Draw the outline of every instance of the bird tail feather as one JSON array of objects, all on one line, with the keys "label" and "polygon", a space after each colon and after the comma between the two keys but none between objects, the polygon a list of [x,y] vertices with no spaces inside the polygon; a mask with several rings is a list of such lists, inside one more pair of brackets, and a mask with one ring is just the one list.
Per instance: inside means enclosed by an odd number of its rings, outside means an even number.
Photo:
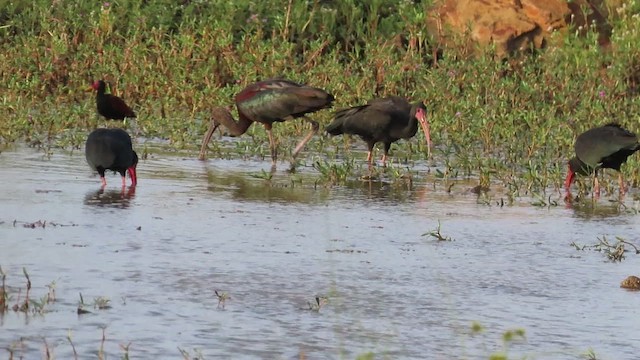
[{"label": "bird tail feather", "polygon": [[338,118],[336,117],[333,122],[326,126],[325,131],[331,135],[339,135],[343,133],[342,127],[343,123],[343,119]]}]

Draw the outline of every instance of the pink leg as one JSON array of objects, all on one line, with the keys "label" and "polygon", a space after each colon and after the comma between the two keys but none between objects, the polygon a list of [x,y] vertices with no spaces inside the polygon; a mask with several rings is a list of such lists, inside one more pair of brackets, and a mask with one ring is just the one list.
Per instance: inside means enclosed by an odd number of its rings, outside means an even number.
[{"label": "pink leg", "polygon": [[106,187],[107,183],[105,177],[103,176],[101,176],[101,185],[102,187]]},{"label": "pink leg", "polygon": [[594,189],[595,197],[598,198],[600,197],[600,190],[599,181],[597,175],[594,178]]},{"label": "pink leg", "polygon": [[120,177],[122,178],[122,186],[123,188],[126,187],[126,177],[124,176]]},{"label": "pink leg", "polygon": [[303,118],[312,125],[312,130],[299,142],[295,148],[292,153],[292,164],[298,154],[311,139],[318,131],[319,129],[319,125],[317,122],[310,119],[306,117]]},{"label": "pink leg", "polygon": [[619,185],[619,191],[621,196],[624,196],[625,192],[626,194],[627,189],[625,185],[622,173],[620,172],[618,177]]}]

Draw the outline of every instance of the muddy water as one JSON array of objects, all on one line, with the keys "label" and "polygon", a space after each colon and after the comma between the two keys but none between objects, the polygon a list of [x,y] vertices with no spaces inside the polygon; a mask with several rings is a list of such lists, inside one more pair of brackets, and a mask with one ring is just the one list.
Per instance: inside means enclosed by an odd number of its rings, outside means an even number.
[{"label": "muddy water", "polygon": [[[382,183],[360,183],[328,189],[313,186],[313,169],[302,169],[293,182],[285,170],[278,170],[271,183],[252,176],[270,168],[268,161],[197,160],[179,156],[157,156],[139,163],[139,187],[121,191],[119,175],[109,175],[107,189],[99,190],[99,179],[90,172],[82,154],[56,153],[48,159],[33,149],[19,148],[0,152],[0,264],[6,274],[13,305],[24,292],[23,266],[30,274],[34,299],[47,294],[47,285],[54,281],[57,299],[42,316],[11,312],[0,317],[0,349],[14,348],[26,358],[43,358],[44,338],[56,358],[72,358],[73,351],[67,339],[69,334],[81,358],[94,357],[100,352],[103,328],[105,336],[103,351],[111,358],[120,358],[127,343],[132,359],[182,358],[179,349],[208,358],[305,359],[349,359],[371,352],[378,358],[485,359],[494,352],[503,350],[502,333],[508,329],[524,328],[527,339],[508,344],[509,358],[578,359],[590,348],[602,359],[635,359],[640,349],[640,294],[619,289],[622,278],[639,272],[640,259],[632,253],[622,263],[610,264],[600,252],[575,250],[570,243],[594,244],[600,235],[620,236],[637,243],[639,216],[608,202],[539,209],[526,202],[504,207],[483,205],[460,184],[452,194],[420,178],[410,188]],[[436,228],[439,219],[442,234],[454,240],[440,243],[423,234]],[[111,309],[95,309],[92,302],[99,297],[110,298]],[[317,295],[329,301],[318,311],[307,310]],[[219,307],[213,290],[229,293],[224,308]],[[77,315],[80,292],[91,314]],[[471,323],[480,322],[485,331],[472,334]],[[24,227],[38,221],[46,221],[46,226]],[[630,199],[626,206],[638,206]]]}]

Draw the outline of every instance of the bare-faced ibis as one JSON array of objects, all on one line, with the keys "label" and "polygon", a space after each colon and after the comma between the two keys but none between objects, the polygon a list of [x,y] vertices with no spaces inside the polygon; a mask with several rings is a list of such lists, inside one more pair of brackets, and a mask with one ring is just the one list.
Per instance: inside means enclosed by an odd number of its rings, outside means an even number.
[{"label": "bare-faced ibis", "polygon": [[127,132],[118,128],[99,128],[90,133],[87,139],[85,147],[85,153],[86,159],[91,168],[95,170],[99,173],[103,187],[106,186],[105,171],[110,170],[117,171],[122,176],[122,187],[126,186],[125,175],[127,170],[131,179],[131,187],[137,184],[136,168],[138,161],[138,157],[132,146],[132,142],[131,138]]},{"label": "bare-faced ibis", "polygon": [[319,126],[317,122],[310,119],[305,115],[331,106],[334,99],[332,95],[321,89],[300,84],[285,79],[271,79],[254,83],[246,87],[236,95],[235,101],[239,117],[238,121],[234,120],[229,110],[223,107],[217,107],[213,109],[210,125],[203,139],[199,159],[204,160],[208,144],[214,132],[222,124],[228,129],[231,136],[239,136],[245,133],[253,122],[257,122],[263,124],[268,134],[270,145],[272,162],[275,166],[277,155],[277,149],[272,132],[273,122],[280,122],[301,117],[312,124],[312,129],[298,144],[292,153],[293,160],[297,155],[318,130]]},{"label": "bare-faced ibis", "polygon": [[374,99],[363,105],[344,109],[337,112],[333,121],[326,127],[326,131],[332,135],[350,134],[359,136],[367,143],[368,149],[367,161],[370,169],[372,165],[372,151],[377,142],[384,142],[384,154],[382,158],[383,165],[386,165],[389,150],[392,143],[400,139],[407,139],[412,137],[416,134],[419,122],[423,130],[427,141],[429,155],[431,146],[430,129],[429,123],[426,117],[426,108],[422,102],[411,104],[404,98],[396,96],[391,96],[383,98]]},{"label": "bare-faced ibis", "polygon": [[565,183],[565,188],[568,194],[572,183],[575,179],[575,174],[586,175],[594,174],[594,184],[593,189],[597,196],[601,193],[597,176],[599,169],[607,168],[616,170],[619,174],[620,194],[625,193],[625,188],[622,174],[620,170],[621,165],[626,162],[627,158],[640,148],[637,135],[612,122],[606,125],[588,130],[579,135],[576,139],[574,147],[576,156],[570,159],[568,163],[568,171]]},{"label": "bare-faced ibis", "polygon": [[106,94],[106,84],[102,79],[94,82],[89,90],[93,90],[97,91],[96,102],[98,113],[108,120],[123,120],[126,118],[134,118],[137,116],[134,112],[121,98],[111,94]]}]

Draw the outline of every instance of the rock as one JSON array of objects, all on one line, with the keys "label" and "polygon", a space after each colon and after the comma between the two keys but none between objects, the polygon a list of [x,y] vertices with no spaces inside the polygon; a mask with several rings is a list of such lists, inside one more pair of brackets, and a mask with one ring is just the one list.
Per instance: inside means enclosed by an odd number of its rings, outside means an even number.
[{"label": "rock", "polygon": [[440,0],[435,3],[433,14],[427,22],[428,31],[446,44],[451,41],[449,32],[461,34],[469,34],[470,38],[476,42],[483,45],[495,44],[497,53],[501,57],[518,50],[543,47],[552,32],[566,28],[571,12],[566,0]]},{"label": "rock", "polygon": [[632,275],[633,276],[628,276],[627,278],[622,281],[620,287],[623,288],[634,290],[640,290],[640,278]]}]

